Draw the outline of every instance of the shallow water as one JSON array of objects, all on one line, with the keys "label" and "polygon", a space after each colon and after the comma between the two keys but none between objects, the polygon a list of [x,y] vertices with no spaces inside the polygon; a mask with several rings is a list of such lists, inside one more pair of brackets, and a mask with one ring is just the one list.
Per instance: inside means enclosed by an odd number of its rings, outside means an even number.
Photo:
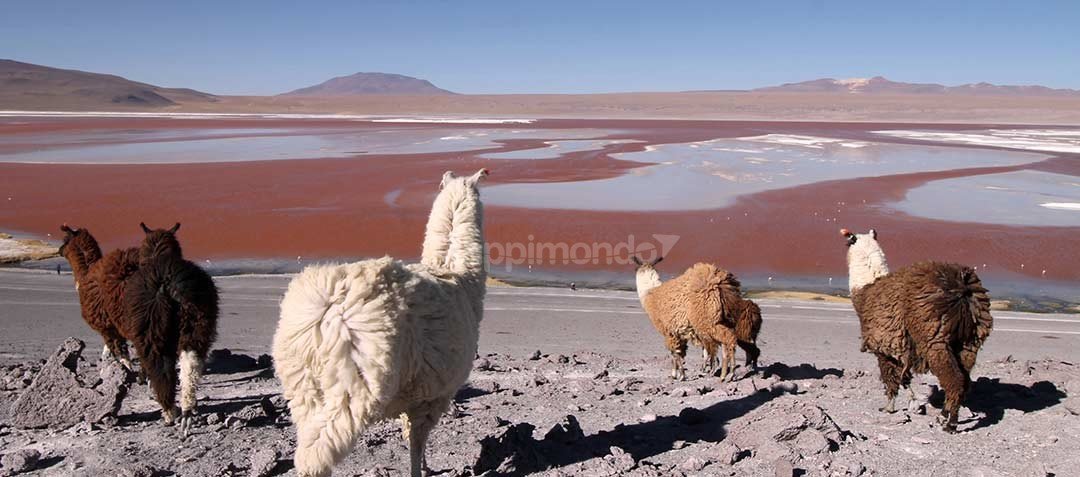
[{"label": "shallow water", "polygon": [[[411,128],[399,129],[389,128],[380,130],[365,129],[359,130],[306,128],[278,129],[125,130],[62,132],[0,136],[0,146],[9,146],[8,152],[0,152],[0,162],[91,164],[200,163],[349,157],[376,154],[407,154],[471,151],[501,147],[496,141],[510,139],[542,139],[585,138],[603,136],[610,132],[595,129],[555,130],[539,130]],[[523,150],[522,157],[530,157]]]},{"label": "shallow water", "polygon": [[626,175],[610,179],[578,182],[512,184],[489,187],[485,193],[485,202],[498,205],[560,209],[648,211],[696,210],[720,208],[731,204],[740,195],[831,180],[977,167],[1014,165],[1036,162],[1045,158],[1044,154],[989,150],[874,143],[788,135],[769,135],[759,137],[651,146],[646,151],[614,155],[620,159],[657,164],[632,170]]},{"label": "shallow water", "polygon": [[547,147],[509,152],[484,154],[479,157],[491,159],[553,159],[569,153],[585,151],[600,150],[610,145],[637,142],[632,140],[566,140],[562,141],[546,141]]},{"label": "shallow water", "polygon": [[893,205],[897,209],[912,215],[949,221],[1020,225],[1080,226],[1080,209],[1071,209],[1067,204],[1080,204],[1080,177],[1026,170],[1021,171],[935,181],[909,191],[905,200]]}]

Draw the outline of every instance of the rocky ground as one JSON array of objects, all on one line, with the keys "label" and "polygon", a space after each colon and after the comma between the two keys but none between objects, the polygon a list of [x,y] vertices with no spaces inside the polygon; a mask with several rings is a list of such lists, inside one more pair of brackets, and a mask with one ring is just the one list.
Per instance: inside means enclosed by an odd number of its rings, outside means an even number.
[{"label": "rocky ground", "polygon": [[[699,375],[679,383],[668,378],[667,359],[623,359],[602,353],[546,354],[541,350],[525,355],[488,354],[478,359],[469,384],[458,393],[455,408],[435,431],[429,446],[429,466],[440,475],[802,475],[1070,475],[1080,462],[1080,365],[1058,360],[1020,361],[1007,358],[979,363],[971,397],[961,415],[960,434],[946,435],[935,422],[943,397],[931,375],[916,380],[917,400],[909,404],[902,393],[897,414],[881,414],[882,392],[869,358],[844,369],[815,367],[809,364],[765,362],[754,373],[742,367],[734,384]],[[199,393],[201,425],[187,439],[163,424],[145,385],[115,383],[112,360],[100,366],[97,349],[78,350],[69,340],[45,361],[0,367],[0,407],[5,413],[0,426],[0,475],[249,476],[292,475],[291,457],[295,436],[268,356],[256,357],[216,350]],[[334,475],[407,475],[408,455],[397,421],[386,421],[366,431],[352,454],[336,470]],[[128,391],[115,417],[66,420],[71,412],[114,401],[118,386]],[[34,421],[36,411],[57,424],[39,430],[18,427]],[[49,394],[51,380],[80,388],[62,396]],[[31,393],[45,401],[27,405]]]}]

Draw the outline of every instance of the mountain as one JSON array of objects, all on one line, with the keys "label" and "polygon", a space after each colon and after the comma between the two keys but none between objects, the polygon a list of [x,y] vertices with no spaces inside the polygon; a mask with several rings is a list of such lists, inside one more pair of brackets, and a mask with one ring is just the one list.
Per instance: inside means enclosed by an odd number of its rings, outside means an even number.
[{"label": "mountain", "polygon": [[0,59],[0,109],[35,109],[96,108],[114,109],[118,107],[142,108],[170,106],[180,103],[214,102],[218,99],[213,95],[189,89],[161,87],[129,80],[118,76],[54,68],[4,59]]},{"label": "mountain", "polygon": [[282,94],[282,96],[331,96],[354,95],[449,95],[455,93],[436,87],[430,81],[402,75],[382,73],[366,73],[362,72],[347,76],[336,77],[320,84],[296,90]]},{"label": "mountain", "polygon": [[1018,96],[1080,96],[1080,91],[1068,89],[1054,89],[1043,86],[1028,86],[996,85],[985,82],[955,86],[949,86],[933,83],[909,83],[892,81],[880,76],[870,78],[862,78],[840,79],[826,78],[754,89],[755,92],[789,92],[867,94],[946,94],[969,95]]}]

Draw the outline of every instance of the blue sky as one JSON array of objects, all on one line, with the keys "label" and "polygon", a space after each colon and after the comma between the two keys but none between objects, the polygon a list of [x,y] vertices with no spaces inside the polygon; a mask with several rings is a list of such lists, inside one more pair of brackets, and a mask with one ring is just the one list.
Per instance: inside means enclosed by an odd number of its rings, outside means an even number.
[{"label": "blue sky", "polygon": [[823,77],[858,77],[882,75],[895,80],[952,84],[982,81],[1004,84],[1036,84],[1080,89],[1080,1],[1003,2],[745,1],[660,2],[550,1],[249,2],[245,1],[33,1],[6,2],[0,15],[0,58],[113,74],[164,86],[182,86],[220,94],[275,94],[359,71],[393,72],[424,78],[443,88],[465,93],[560,93],[748,88]]}]

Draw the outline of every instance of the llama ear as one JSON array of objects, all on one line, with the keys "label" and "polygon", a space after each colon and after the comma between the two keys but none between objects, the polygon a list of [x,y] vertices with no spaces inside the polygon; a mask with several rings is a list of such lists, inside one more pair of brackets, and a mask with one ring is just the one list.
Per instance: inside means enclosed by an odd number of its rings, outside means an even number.
[{"label": "llama ear", "polygon": [[172,234],[175,234],[178,230],[179,229],[181,224],[178,222],[171,228],[170,228],[168,232]]},{"label": "llama ear", "polygon": [[61,231],[68,235],[72,235],[76,232],[66,224],[62,224],[60,228]]},{"label": "llama ear", "polygon": [[655,265],[654,266],[663,260],[663,256],[659,256],[651,262],[651,265]]},{"label": "llama ear", "polygon": [[878,239],[877,238],[877,233],[875,229],[871,229],[870,228],[869,233],[874,240]]},{"label": "llama ear", "polygon": [[488,169],[483,168],[469,178],[468,181],[471,185],[475,185],[479,183],[483,179],[487,177],[490,173]]},{"label": "llama ear", "polygon": [[452,171],[446,171],[442,177],[439,187],[440,192],[453,178],[454,180],[454,175]]},{"label": "llama ear", "polygon": [[150,229],[142,222],[141,221],[139,225],[146,235],[151,233],[151,229]]},{"label": "llama ear", "polygon": [[643,265],[643,262],[635,255],[631,257],[634,263],[639,266]]}]

